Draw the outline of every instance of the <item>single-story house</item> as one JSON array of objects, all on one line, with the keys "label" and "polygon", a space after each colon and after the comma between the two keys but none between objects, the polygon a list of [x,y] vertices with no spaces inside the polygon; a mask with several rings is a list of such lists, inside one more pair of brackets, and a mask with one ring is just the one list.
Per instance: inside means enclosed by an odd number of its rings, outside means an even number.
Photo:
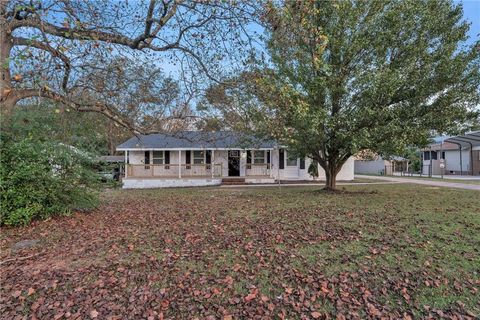
[{"label": "single-story house", "polygon": [[[272,140],[263,140],[232,132],[224,131],[209,132],[191,131],[184,131],[173,134],[158,134],[142,135],[131,138],[117,147],[117,151],[124,152],[126,167],[123,188],[150,188],[219,185],[224,181],[236,180],[245,183],[274,183],[279,180],[311,180],[315,179],[307,172],[311,159],[302,159],[290,156],[289,151]],[[353,158],[349,158],[337,176],[337,180],[353,180]],[[325,180],[325,172],[319,167],[317,180]]]},{"label": "single-story house", "polygon": [[430,175],[480,175],[480,130],[463,135],[442,139],[422,149],[422,174]]}]

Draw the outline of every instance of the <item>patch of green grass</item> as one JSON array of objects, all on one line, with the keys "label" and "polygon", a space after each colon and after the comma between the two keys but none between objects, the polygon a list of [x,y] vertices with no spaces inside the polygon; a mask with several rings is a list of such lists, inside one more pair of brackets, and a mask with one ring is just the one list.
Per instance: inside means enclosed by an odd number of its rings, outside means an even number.
[{"label": "patch of green grass", "polygon": [[242,296],[242,297],[247,295],[249,293],[249,289],[248,288],[249,284],[245,279],[241,279],[239,280],[234,282],[233,285],[234,290],[234,294]]},{"label": "patch of green grass", "polygon": [[431,307],[433,309],[438,309],[442,310],[446,309],[451,306],[460,303],[465,303],[470,312],[479,312],[478,305],[478,296],[466,290],[462,292],[457,292],[456,294],[452,294],[452,287],[447,285],[441,285],[438,287],[422,287],[419,291],[414,293],[415,294],[414,298],[418,303],[422,305]]},{"label": "patch of green grass", "polygon": [[415,179],[431,181],[440,181],[445,182],[460,183],[469,184],[480,185],[480,179],[458,179],[446,177],[448,178],[443,178],[420,176],[392,176],[396,178],[409,179]]},{"label": "patch of green grass", "polygon": [[321,270],[324,274],[328,276],[342,272],[345,272],[357,270],[368,254],[368,246],[361,242],[357,241],[349,241],[351,242],[335,243],[325,242],[314,245],[307,245],[297,250],[298,258],[292,260],[292,265],[296,268],[305,272],[311,269],[317,268]]}]

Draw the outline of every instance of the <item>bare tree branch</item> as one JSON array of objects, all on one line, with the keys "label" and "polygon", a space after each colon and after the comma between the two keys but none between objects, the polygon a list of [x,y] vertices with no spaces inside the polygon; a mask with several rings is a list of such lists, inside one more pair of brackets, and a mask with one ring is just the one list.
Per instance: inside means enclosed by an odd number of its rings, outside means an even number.
[{"label": "bare tree branch", "polygon": [[[226,41],[241,48],[245,41],[238,35],[247,30],[239,24],[245,23],[250,13],[248,9],[250,2],[227,2],[223,3],[198,0],[140,0],[134,4],[110,2],[55,0],[36,2],[25,0],[0,0],[0,99],[1,111],[9,113],[17,102],[23,99],[38,97],[61,102],[75,110],[99,112],[130,129],[144,132],[150,129],[145,123],[161,127],[162,119],[168,121],[177,119],[169,119],[177,108],[188,110],[189,106],[182,104],[178,90],[168,91],[172,85],[162,74],[149,73],[144,69],[139,75],[127,69],[132,65],[150,65],[155,68],[161,65],[181,65],[178,78],[186,82],[186,86],[205,86],[212,81],[221,84],[222,73],[221,60],[237,55],[243,58],[238,50],[227,50]],[[132,79],[127,79],[122,75],[126,71]],[[184,64],[190,68],[186,73],[183,69]],[[56,63],[56,58],[63,63],[63,67]],[[159,60],[153,56],[158,51]],[[141,74],[149,79],[140,79]],[[46,53],[34,50],[27,49],[34,48]]]},{"label": "bare tree branch", "polygon": [[65,68],[65,72],[62,83],[62,89],[67,91],[67,88],[69,76],[71,70],[71,66],[69,58],[59,50],[54,48],[47,43],[42,42],[34,40],[27,39],[22,37],[13,37],[13,45],[28,46],[32,47],[49,52],[55,57],[59,58],[64,64]]}]

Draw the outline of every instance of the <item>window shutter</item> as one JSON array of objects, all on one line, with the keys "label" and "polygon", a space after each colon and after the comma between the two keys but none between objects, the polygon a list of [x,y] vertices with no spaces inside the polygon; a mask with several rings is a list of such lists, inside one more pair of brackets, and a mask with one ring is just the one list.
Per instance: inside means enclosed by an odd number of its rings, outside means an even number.
[{"label": "window shutter", "polygon": [[165,163],[166,164],[170,164],[170,151],[164,151]]},{"label": "window shutter", "polygon": [[191,163],[191,150],[186,150],[186,162],[184,163],[189,164]]},{"label": "window shutter", "polygon": [[247,164],[251,164],[252,162],[252,157],[251,150],[247,150],[247,159],[246,157]]},{"label": "window shutter", "polygon": [[300,169],[305,169],[305,158],[300,158]]},{"label": "window shutter", "polygon": [[279,169],[284,169],[285,161],[285,156],[284,149],[279,149]]},{"label": "window shutter", "polygon": [[206,164],[211,164],[211,150],[206,150]]},{"label": "window shutter", "polygon": [[267,150],[267,164],[270,164],[270,159],[271,161],[270,157],[271,153],[270,154],[270,150]]},{"label": "window shutter", "polygon": [[145,151],[144,154],[144,164],[150,164],[150,151]]}]

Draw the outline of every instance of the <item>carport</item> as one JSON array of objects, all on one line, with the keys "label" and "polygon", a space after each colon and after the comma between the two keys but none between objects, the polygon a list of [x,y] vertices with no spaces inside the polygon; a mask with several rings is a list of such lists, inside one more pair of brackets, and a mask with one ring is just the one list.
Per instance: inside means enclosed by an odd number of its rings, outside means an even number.
[{"label": "carport", "polygon": [[480,175],[480,131],[476,131],[463,135],[452,137],[443,141],[448,142],[457,145],[459,149],[460,170],[463,174],[463,167],[462,150],[469,150],[470,162],[470,169],[468,174],[473,175]]}]

